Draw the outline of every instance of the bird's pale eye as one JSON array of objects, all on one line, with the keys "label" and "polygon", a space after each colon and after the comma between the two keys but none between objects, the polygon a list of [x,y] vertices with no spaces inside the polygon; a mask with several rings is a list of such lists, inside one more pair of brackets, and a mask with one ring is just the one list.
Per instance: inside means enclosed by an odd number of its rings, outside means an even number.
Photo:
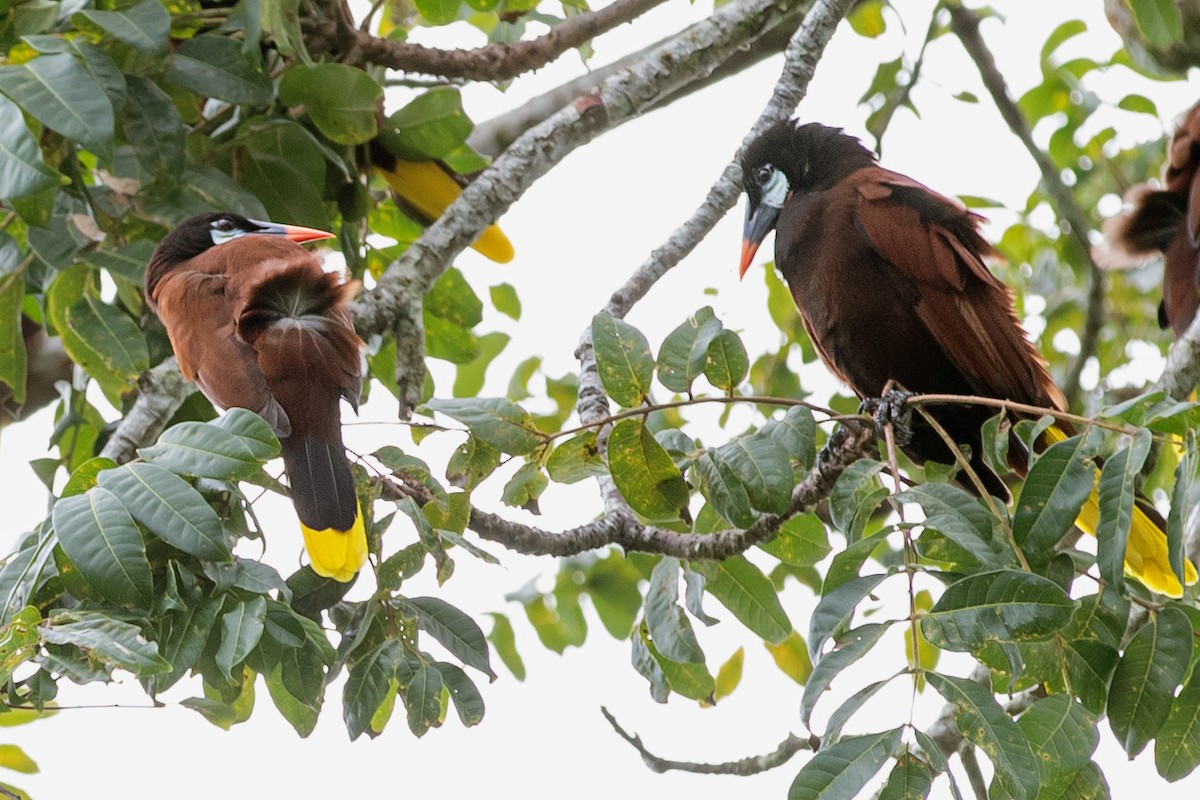
[{"label": "bird's pale eye", "polygon": [[769,163],[758,168],[755,173],[755,179],[759,186],[764,186],[769,183],[775,171]]},{"label": "bird's pale eye", "polygon": [[230,220],[226,218],[222,218],[215,220],[212,224],[212,228],[217,231],[224,232],[228,232],[234,230],[234,223]]}]

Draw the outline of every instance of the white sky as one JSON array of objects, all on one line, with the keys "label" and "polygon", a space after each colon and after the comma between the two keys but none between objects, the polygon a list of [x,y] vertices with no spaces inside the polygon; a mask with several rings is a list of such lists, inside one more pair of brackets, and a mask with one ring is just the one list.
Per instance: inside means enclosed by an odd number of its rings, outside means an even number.
[{"label": "white sky", "polygon": [[[629,665],[629,645],[609,638],[590,609],[588,643],[559,657],[541,648],[520,607],[502,598],[538,574],[553,574],[555,564],[486,545],[505,565],[496,568],[459,554],[454,578],[440,589],[427,572],[404,587],[407,594],[435,594],[476,616],[500,609],[512,617],[529,676],[520,684],[493,658],[499,681],[478,680],[488,709],[483,724],[465,731],[452,712],[444,727],[416,740],[408,731],[401,706],[381,738],[349,743],[340,716],[340,683],[329,690],[329,703],[312,737],[301,741],[274,709],[262,684],[252,720],[225,733],[175,702],[200,693],[198,683],[188,680],[165,696],[168,707],[150,711],[136,681],[126,676],[113,686],[80,688],[63,682],[58,700],[64,705],[119,704],[121,708],[65,710],[50,720],[0,732],[0,743],[17,742],[41,765],[39,776],[0,775],[40,799],[85,796],[143,798],[241,797],[265,791],[284,796],[503,796],[641,797],[651,792],[717,798],[732,792],[783,799],[800,762],[751,778],[656,775],[609,728],[598,711],[603,703],[657,754],[681,760],[722,761],[770,751],[790,732],[804,734],[798,715],[801,690],[778,671],[760,643],[711,598],[705,607],[723,623],[698,632],[713,670],[739,646],[747,648],[743,682],[734,694],[709,710],[676,696],[663,706],[650,701],[646,684]],[[494,365],[485,394],[502,394],[512,368],[531,353],[544,356],[548,375],[573,371],[576,338],[613,289],[698,205],[768,98],[781,64],[777,58],[604,136],[570,157],[535,185],[502,221],[518,252],[512,265],[497,267],[468,252],[457,261],[479,292],[500,281],[516,284],[525,310],[520,325],[491,312],[481,328],[507,330],[514,340]],[[1037,178],[1034,166],[1000,121],[956,40],[948,36],[930,46],[922,82],[913,95],[922,119],[900,110],[885,144],[885,164],[946,193],[983,195],[1020,205]],[[778,335],[764,314],[765,292],[757,267],[742,284],[736,278],[741,212],[727,216],[710,237],[629,316],[656,348],[662,337],[694,309],[710,303],[727,326],[741,331],[752,354],[776,345]],[[1082,16],[1091,32],[1070,44],[1071,52],[1103,58],[1119,45],[1096,0],[1051,3],[998,2],[1008,25],[989,22],[983,31],[1016,95],[1038,79],[1037,52],[1047,33],[1062,20]],[[901,44],[896,18],[889,14],[889,34],[866,42],[842,26],[822,62],[799,115],[861,133],[866,111],[856,105],[880,61],[894,56]],[[25,463],[43,454],[52,419],[46,411],[3,432],[4,507],[10,521],[0,539],[2,551],[45,514],[45,493]],[[414,448],[386,393],[377,389],[357,425],[347,425],[347,444],[360,452],[395,443],[440,468],[458,438],[444,433]],[[595,64],[603,64],[711,12],[711,3],[673,0],[642,19],[596,41]],[[1160,798],[1194,797],[1200,777],[1169,787],[1154,773],[1152,752],[1129,764],[1104,724],[1105,739],[1097,756],[1118,799],[1152,785]],[[465,92],[468,113],[484,120],[581,72],[579,57],[570,54],[503,93],[480,85]],[[816,731],[843,697],[904,665],[903,642],[895,630],[866,663],[846,672],[816,710]],[[271,540],[267,559],[287,575],[295,566],[302,546],[288,502],[267,496],[256,507]],[[592,484],[550,487],[539,524],[553,530],[583,523],[600,508]],[[849,730],[886,730],[909,720],[911,692],[900,679]],[[1168,118],[1192,103],[1200,90],[1195,78],[1189,84],[1138,84]],[[806,633],[812,595],[793,584],[782,598],[796,628]],[[905,3],[910,54],[927,26],[930,2]],[[1121,113],[1119,127],[1133,139],[1157,138],[1163,127],[1146,117]],[[500,477],[476,491],[476,503],[513,517],[533,519],[499,505]],[[422,38],[435,43],[481,44],[461,25]],[[930,690],[916,701],[915,721],[926,726],[943,703]],[[416,539],[406,522],[397,522],[386,537],[389,552]],[[884,617],[904,616],[903,590],[883,591]],[[985,99],[974,107],[948,99],[964,89]],[[802,378],[806,385],[830,385],[815,364]],[[442,394],[449,391],[451,373],[434,364]],[[966,675],[969,665],[943,660],[947,670]],[[1127,83],[1101,93],[1116,102]],[[934,796],[949,796],[943,778]]]}]

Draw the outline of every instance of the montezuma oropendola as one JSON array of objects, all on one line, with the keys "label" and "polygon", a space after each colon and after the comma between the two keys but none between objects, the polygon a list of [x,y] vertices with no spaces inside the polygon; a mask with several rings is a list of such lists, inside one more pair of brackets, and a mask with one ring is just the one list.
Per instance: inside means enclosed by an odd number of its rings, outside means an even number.
[{"label": "montezuma oropendola", "polygon": [[1162,189],[1145,184],[1135,186],[1126,193],[1126,209],[1107,221],[1103,227],[1107,248],[1099,250],[1098,255],[1106,266],[1129,266],[1159,251],[1163,256],[1163,298],[1159,307],[1159,323],[1162,328],[1171,327],[1177,337],[1187,329],[1200,306],[1200,103],[1196,103],[1180,118],[1168,144],[1166,162],[1163,168]]},{"label": "montezuma oropendola", "polygon": [[[381,135],[367,145],[370,162],[391,189],[398,206],[425,226],[436,220],[463,190],[460,177],[439,161],[429,160],[413,161],[398,156],[385,144],[386,137]],[[511,242],[496,223],[486,228],[470,247],[496,263],[507,263],[513,259],[515,252]]]},{"label": "montezuma oropendola", "polygon": [[[1009,290],[990,272],[982,259],[994,251],[976,229],[981,218],[910,178],[877,166],[875,154],[839,129],[793,121],[776,124],[749,145],[742,159],[743,181],[749,199],[740,268],[743,275],[766,234],[774,228],[776,264],[788,284],[807,331],[823,362],[862,398],[880,398],[893,382],[912,392],[987,396],[1065,411],[1065,399],[1048,374],[1045,362],[1021,329]],[[1169,566],[1163,519],[1145,499],[1136,508],[1126,554],[1126,568],[1152,590],[1178,597],[1183,589]],[[973,405],[945,405],[929,410],[956,443],[970,446],[970,465],[990,494],[1009,499],[1008,487],[983,461],[980,427],[995,410]],[[954,456],[940,436],[922,418],[914,417],[910,439],[902,449],[915,462],[954,463]],[[1076,520],[1081,528],[1094,533],[1100,512],[1095,491]],[[1073,434],[1070,425],[1057,421],[1042,439],[1047,444]],[[1025,474],[1026,454],[1015,446],[1009,448],[1013,469]],[[1188,584],[1196,581],[1195,568],[1186,561]]]},{"label": "montezuma oropendola", "polygon": [[146,297],[166,328],[182,372],[219,408],[241,407],[260,414],[280,439],[290,490],[313,567],[318,574],[344,582],[351,580],[367,558],[367,545],[363,521],[341,435],[340,400],[345,397],[356,410],[362,382],[359,339],[354,330],[347,305],[356,287],[322,268],[321,258],[299,244],[333,236],[315,229],[252,220],[233,213],[206,213],[187,219],[162,239],[152,256],[145,275]]}]

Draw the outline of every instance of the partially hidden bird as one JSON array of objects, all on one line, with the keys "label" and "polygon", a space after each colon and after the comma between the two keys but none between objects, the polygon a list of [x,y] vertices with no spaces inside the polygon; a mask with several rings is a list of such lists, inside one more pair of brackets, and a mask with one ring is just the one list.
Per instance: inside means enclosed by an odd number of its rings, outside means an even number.
[{"label": "partially hidden bird", "polygon": [[366,561],[368,551],[363,520],[341,434],[340,401],[345,398],[356,411],[362,386],[361,341],[354,331],[348,305],[357,285],[323,269],[321,258],[300,244],[333,237],[330,233],[309,228],[255,220],[233,213],[205,213],[185,220],[163,238],[152,255],[145,274],[145,297],[165,326],[181,370],[218,408],[245,408],[260,415],[280,439],[285,470],[313,569],[320,575],[344,582],[350,581]]},{"label": "partially hidden bird", "polygon": [[[861,398],[881,398],[895,383],[911,392],[984,396],[1065,411],[1065,398],[1048,374],[1046,362],[1028,339],[1015,313],[1011,293],[989,270],[983,259],[995,252],[978,231],[979,216],[912,179],[877,165],[875,154],[840,129],[786,120],[771,127],[748,145],[741,162],[748,201],[740,270],[744,275],[763,239],[774,228],[776,265],[787,282],[807,332],[824,364]],[[1141,498],[1136,507],[1125,558],[1126,570],[1156,592],[1180,597],[1183,587],[1170,566],[1162,517],[1147,499]],[[981,426],[995,411],[981,405],[931,406],[930,413],[957,444],[970,447],[969,465],[989,494],[1008,500],[1009,489],[982,458]],[[914,417],[904,451],[917,465],[929,461],[953,463],[956,458],[940,435],[920,417]],[[1100,517],[1097,494],[1093,490],[1075,524],[1093,535]],[[1070,424],[1059,420],[1041,438],[1045,446],[1074,434]],[[1009,448],[1010,466],[1021,475],[1027,473],[1027,454],[1016,445]],[[1196,569],[1186,560],[1186,583],[1197,581]]]},{"label": "partially hidden bird", "polygon": [[[398,207],[418,222],[427,225],[438,219],[463,190],[462,179],[441,161],[426,159],[404,158],[405,152],[400,146],[391,146],[387,136],[382,134],[368,144],[369,161],[391,190]],[[514,246],[496,223],[486,227],[470,246],[480,254],[497,263],[509,263],[515,256]]]},{"label": "partially hidden bird", "polygon": [[1126,193],[1124,210],[1104,223],[1105,246],[1097,249],[1097,258],[1105,266],[1119,267],[1132,265],[1158,253],[1163,256],[1163,295],[1159,310],[1159,325],[1164,328],[1170,327],[1178,337],[1188,328],[1200,307],[1200,102],[1181,116],[1168,143],[1166,160],[1163,167],[1161,188],[1141,183]]}]

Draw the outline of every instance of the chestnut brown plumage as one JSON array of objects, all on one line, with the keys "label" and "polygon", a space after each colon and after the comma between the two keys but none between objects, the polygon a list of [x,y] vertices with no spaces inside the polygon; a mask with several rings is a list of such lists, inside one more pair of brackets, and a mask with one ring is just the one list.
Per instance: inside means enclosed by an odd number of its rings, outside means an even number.
[{"label": "chestnut brown plumage", "polygon": [[[879,398],[892,381],[911,392],[986,396],[1065,411],[1065,399],[1048,374],[1045,361],[1028,340],[1014,312],[1011,292],[989,271],[983,260],[993,250],[976,230],[980,217],[910,178],[878,166],[874,154],[843,131],[814,123],[782,122],[767,130],[749,146],[741,162],[748,203],[741,266],[743,275],[766,234],[774,228],[776,264],[788,284],[807,331],[822,361],[862,398]],[[1162,519],[1147,501],[1136,513],[1127,558],[1131,571],[1157,591],[1178,595],[1182,588],[1168,565]],[[970,447],[970,466],[991,494],[1008,499],[1007,486],[982,458],[981,424],[995,411],[982,406],[957,405],[929,409],[955,442]],[[911,439],[902,448],[918,465],[929,460],[952,464],[955,457],[941,437],[921,417],[914,415]],[[1077,524],[1094,532],[1098,511],[1094,492]],[[1026,455],[1015,443],[1010,449],[1011,466],[1021,474],[1026,470]],[[1045,436],[1046,443],[1072,434],[1069,424],[1059,423]]]},{"label": "chestnut brown plumage", "polygon": [[314,569],[320,574],[348,582],[366,560],[366,541],[352,476],[341,438],[340,399],[346,398],[356,410],[362,382],[359,338],[355,334],[347,305],[355,288],[323,270],[320,259],[298,243],[332,236],[322,231],[247,219],[241,215],[209,213],[187,219],[161,241],[150,260],[145,276],[146,299],[164,323],[184,377],[190,378],[213,403],[222,408],[240,407],[259,413],[280,438],[285,469]]},{"label": "chestnut brown plumage", "polygon": [[1159,309],[1160,327],[1170,327],[1178,337],[1188,328],[1200,306],[1200,102],[1180,117],[1169,143],[1160,189],[1143,183],[1126,192],[1126,208],[1103,225],[1106,247],[1098,250],[1097,257],[1106,266],[1129,266],[1156,253],[1163,254],[1163,297]]}]

